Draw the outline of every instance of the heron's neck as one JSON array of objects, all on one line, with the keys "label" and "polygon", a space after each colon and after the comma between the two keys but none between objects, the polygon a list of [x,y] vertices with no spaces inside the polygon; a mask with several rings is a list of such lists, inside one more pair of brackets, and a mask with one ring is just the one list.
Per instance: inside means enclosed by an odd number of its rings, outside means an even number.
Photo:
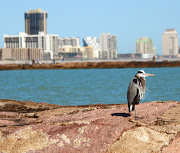
[{"label": "heron's neck", "polygon": [[138,78],[140,79],[143,89],[145,90],[146,83],[146,79],[143,77]]}]

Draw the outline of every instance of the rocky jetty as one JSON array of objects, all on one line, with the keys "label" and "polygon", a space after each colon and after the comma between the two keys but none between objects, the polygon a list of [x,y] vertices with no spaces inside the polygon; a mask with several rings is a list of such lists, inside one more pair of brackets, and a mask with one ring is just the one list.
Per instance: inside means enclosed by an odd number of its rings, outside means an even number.
[{"label": "rocky jetty", "polygon": [[0,65],[0,70],[16,70],[35,69],[85,69],[102,68],[137,68],[142,67],[140,68],[151,67],[180,67],[180,61],[170,61],[154,62],[150,61],[142,62],[135,61],[127,62],[114,61],[112,62],[65,62],[53,64],[35,64],[31,65],[27,64],[10,64]]},{"label": "rocky jetty", "polygon": [[67,153],[91,153],[89,152],[97,153],[104,152],[113,153],[124,152],[122,153],[145,152],[161,152],[165,153],[174,152],[180,153],[180,103],[176,101],[157,101],[140,104],[136,106],[138,119],[134,119],[134,111],[130,116],[126,104],[118,104],[107,105],[103,104],[80,106],[65,106],[43,103],[37,103],[29,101],[1,100],[0,102],[0,153],[40,153],[47,152],[60,153],[58,152]]}]

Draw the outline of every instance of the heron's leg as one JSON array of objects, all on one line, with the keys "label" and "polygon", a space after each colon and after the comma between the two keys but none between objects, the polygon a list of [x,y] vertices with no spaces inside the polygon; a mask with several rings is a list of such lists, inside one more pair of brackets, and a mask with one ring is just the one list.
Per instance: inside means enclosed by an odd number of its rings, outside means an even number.
[{"label": "heron's leg", "polygon": [[136,107],[135,109],[135,119],[139,119],[137,118],[142,119],[144,118],[142,117],[140,117],[136,116]]},{"label": "heron's leg", "polygon": [[135,110],[135,119],[139,117],[136,116],[136,107]]}]

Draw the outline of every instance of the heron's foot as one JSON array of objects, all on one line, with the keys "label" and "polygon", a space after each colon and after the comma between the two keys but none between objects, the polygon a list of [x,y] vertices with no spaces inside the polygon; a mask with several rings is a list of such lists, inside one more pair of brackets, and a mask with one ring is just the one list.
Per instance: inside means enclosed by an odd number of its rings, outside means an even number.
[{"label": "heron's foot", "polygon": [[143,119],[143,117],[135,116],[135,119]]}]

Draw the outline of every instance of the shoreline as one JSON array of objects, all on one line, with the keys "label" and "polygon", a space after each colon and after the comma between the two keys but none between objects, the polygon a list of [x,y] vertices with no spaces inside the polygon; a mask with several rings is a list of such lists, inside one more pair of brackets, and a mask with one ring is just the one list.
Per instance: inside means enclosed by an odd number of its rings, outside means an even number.
[{"label": "shoreline", "polygon": [[63,62],[54,64],[50,63],[44,64],[46,63],[38,64],[8,64],[0,65],[0,70],[19,70],[38,69],[94,69],[113,68],[139,68],[139,67],[143,68],[147,68],[166,67],[180,67],[180,62],[179,60],[177,61],[160,61],[156,62],[148,61],[132,61],[128,62],[120,61],[107,61],[101,62],[103,61],[97,62]]}]

